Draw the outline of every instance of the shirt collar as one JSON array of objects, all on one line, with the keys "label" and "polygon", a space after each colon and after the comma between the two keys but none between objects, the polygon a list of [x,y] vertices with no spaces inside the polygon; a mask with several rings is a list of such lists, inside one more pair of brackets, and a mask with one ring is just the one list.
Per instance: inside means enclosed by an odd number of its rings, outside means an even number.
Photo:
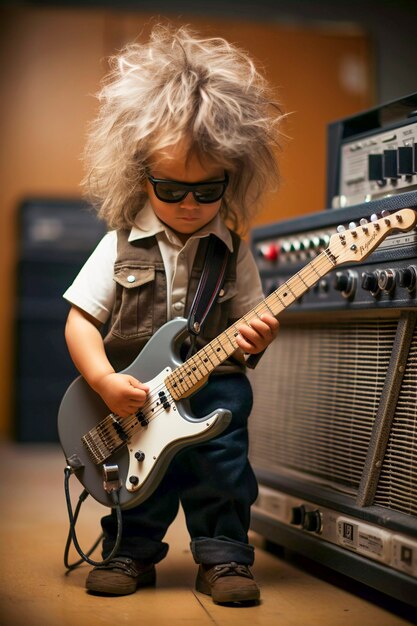
[{"label": "shirt collar", "polygon": [[[149,201],[147,201],[144,206],[138,213],[135,219],[135,223],[130,232],[128,239],[129,242],[146,238],[157,235],[159,233],[164,233],[168,240],[172,243],[182,247],[182,244],[171,229],[167,225],[160,221],[154,212]],[[231,235],[219,213],[217,213],[215,217],[206,225],[195,233],[191,235],[188,241],[203,238],[211,234],[215,235],[225,243],[231,252],[233,251],[233,244]]]}]

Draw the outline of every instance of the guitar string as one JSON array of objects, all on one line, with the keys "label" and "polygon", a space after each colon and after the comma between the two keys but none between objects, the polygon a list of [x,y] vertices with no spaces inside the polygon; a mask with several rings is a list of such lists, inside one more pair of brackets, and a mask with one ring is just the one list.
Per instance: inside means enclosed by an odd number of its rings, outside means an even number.
[{"label": "guitar string", "polygon": [[[275,297],[282,306],[283,303],[278,292],[286,287],[294,297],[293,301],[284,304],[284,309],[300,296],[336,265],[332,258],[337,253],[343,252],[347,244],[342,244],[343,238],[339,235],[339,242],[333,245],[336,253],[332,253],[328,247],[299,271],[246,314],[241,319],[247,323],[255,316],[259,317],[263,310],[272,312],[267,303],[268,299],[271,303],[271,297]],[[199,359],[205,363],[208,359],[214,368],[229,356],[220,338],[225,337],[234,349],[237,347],[229,337],[229,333],[232,328],[238,334],[236,326],[240,319],[203,348],[195,355],[179,366],[174,371],[169,373],[163,383],[154,389],[152,393],[157,393],[164,387],[166,391],[165,397],[175,403],[169,390],[164,383],[166,379],[173,380],[176,384],[184,382],[184,377],[192,375],[196,370],[195,364],[197,363],[199,354],[203,353],[206,359]],[[100,439],[107,447],[109,443],[115,443],[114,436],[113,419],[118,422],[123,430],[128,429],[140,424],[138,414],[143,413],[148,424],[166,410],[160,399],[155,402],[151,401],[146,402],[140,410],[126,418],[121,418],[113,413],[107,416],[93,429],[86,434],[93,437],[93,442],[97,444],[97,439],[91,434],[95,431]],[[293,291],[289,283],[293,283],[297,277],[304,285],[305,289],[299,294]],[[213,363],[206,350],[212,350],[212,356],[218,357],[217,353],[221,350],[226,354],[226,358],[220,359],[218,363]],[[310,285],[303,279],[302,272],[308,282],[314,273],[317,277]],[[320,270],[322,265],[325,266],[331,263],[326,271],[321,274],[316,269]],[[149,408],[154,414],[149,417],[145,415]],[[215,350],[213,345],[214,341],[221,345]],[[122,440],[120,445],[127,443]],[[375,230],[379,230],[374,223]],[[194,375],[199,382],[198,375]],[[191,380],[191,387],[195,384]],[[183,370],[189,370],[186,374]],[[206,368],[209,375],[210,370]],[[308,275],[308,271],[313,273]],[[156,408],[161,405],[161,409]],[[118,420],[123,420],[121,424]],[[153,408],[152,403],[156,404]],[[275,315],[279,314],[279,310]]]},{"label": "guitar string", "polygon": [[[103,443],[108,448],[112,445],[117,444],[113,424],[115,418],[124,431],[131,430],[135,425],[139,425],[140,423],[137,413],[143,413],[148,423],[162,412],[154,409],[162,402],[150,400],[139,411],[125,418],[110,414],[105,418],[93,429],[87,433],[91,436],[94,431],[97,433],[99,441]],[[289,280],[293,280],[298,276],[308,290],[309,287],[300,275],[302,271],[308,281],[315,273],[319,278],[324,275],[316,271],[313,264],[327,265],[329,261],[327,257],[319,255]],[[194,365],[190,365],[190,362],[196,363],[198,352],[166,377],[172,378],[181,384],[186,376],[191,376],[195,369]],[[221,349],[228,356],[227,352],[221,342],[220,337],[217,337],[214,341],[220,344],[220,348],[215,349],[213,345],[209,344],[201,350],[214,368],[216,365],[207,353],[207,347],[214,353],[210,356],[218,358],[217,354]],[[249,319],[253,314],[257,316],[265,311],[270,310],[268,306],[265,302],[265,299],[240,319],[242,319],[249,324]],[[288,284],[284,283],[281,287],[287,287],[296,298],[300,296],[293,292]],[[165,384],[161,384],[153,390],[153,393],[157,393]],[[188,370],[187,375],[181,371],[175,376],[172,376],[173,373],[183,369]],[[145,413],[149,410],[153,411],[153,415],[148,417]],[[277,293],[272,293],[268,297],[275,295],[282,304],[282,302]],[[232,328],[237,332],[236,323],[229,328]],[[93,436],[93,441],[98,445],[97,438]],[[227,337],[233,347],[235,348],[229,337]],[[167,388],[167,391],[172,401],[172,397]],[[312,284],[314,284],[319,279],[315,279]],[[120,446],[124,443],[122,439]],[[307,272],[311,272],[308,277]],[[222,363],[221,358],[218,363]]]},{"label": "guitar string", "polygon": [[[229,336],[230,330],[234,330],[234,336],[238,336],[237,326],[241,320],[232,325],[221,334],[204,347],[194,356],[168,375],[168,378],[178,384],[184,382],[180,379],[183,375],[184,370],[188,369],[189,362],[195,362],[200,353],[204,353],[206,360],[202,359],[203,363],[209,361],[214,367],[223,361],[219,358],[217,363],[212,363],[210,356],[217,356],[216,353],[223,349],[227,356],[227,352],[221,342],[221,337],[226,337],[235,350],[238,345],[233,343]],[[310,277],[314,274],[320,277],[313,281],[311,286],[325,274],[320,274],[311,266],[314,262],[320,270],[319,265],[327,265],[331,261],[325,256],[319,255],[298,272],[278,289],[280,290],[286,285],[289,291],[293,293],[288,283],[293,280],[303,272],[306,274],[306,272],[312,270]],[[272,312],[267,303],[268,299],[275,296],[284,307],[289,305],[283,302],[277,293],[278,290],[276,290],[241,318],[247,322],[246,318],[259,316],[259,313],[270,311]],[[213,345],[216,341],[221,347],[216,350]],[[207,354],[207,351],[212,351],[211,355]],[[295,294],[295,299],[301,296]],[[305,285],[305,281],[300,277],[301,280]],[[332,262],[331,266],[335,265]],[[308,276],[305,277],[308,281]]]},{"label": "guitar string", "polygon": [[[94,429],[90,430],[88,434],[93,437],[93,441],[98,445],[97,438],[92,434],[96,431],[99,441],[103,443],[108,448],[112,445],[117,445],[113,424],[115,419],[125,432],[140,424],[138,413],[143,413],[148,424],[159,415],[162,411],[155,411],[156,407],[161,403],[159,399],[154,403],[153,399],[145,403],[145,404],[139,411],[125,418],[111,414],[107,415]],[[320,270],[319,265],[328,265],[329,259],[325,254],[321,253],[306,266],[280,287],[280,289],[287,287],[295,299],[301,295],[293,292],[288,282],[293,281],[298,276],[308,290],[309,287],[300,275],[302,271],[308,281],[315,274],[319,277],[312,282],[311,286],[324,275],[315,270],[314,263]],[[198,353],[167,375],[167,378],[173,379],[178,384],[183,382],[186,375],[182,370],[191,370],[186,374],[190,376],[194,366],[192,364],[190,369],[190,361],[196,362]],[[266,302],[267,299],[274,295],[282,305],[282,300],[275,291],[257,305],[242,318],[247,324],[253,315],[259,316],[262,312],[270,310]],[[210,355],[207,354],[207,349],[211,350],[214,356],[218,358],[216,353],[223,349],[227,359],[228,354],[221,343],[220,337],[217,337],[214,341],[220,344],[220,348],[215,349],[211,342],[198,352],[203,352],[206,358],[205,362],[209,361],[215,368],[217,364],[212,362]],[[231,328],[238,332],[236,326],[240,322],[237,322],[224,332],[235,350],[234,344],[227,335],[227,331]],[[152,390],[155,394],[166,385],[162,384]],[[144,414],[149,410],[153,411],[153,415],[148,417]],[[167,388],[167,390],[172,402],[172,397]],[[329,270],[335,264],[331,263]],[[120,445],[125,443],[122,439]],[[222,363],[221,358],[218,363]],[[306,273],[311,272],[309,276]],[[155,404],[154,408],[151,404]],[[115,450],[113,449],[110,454]]]}]

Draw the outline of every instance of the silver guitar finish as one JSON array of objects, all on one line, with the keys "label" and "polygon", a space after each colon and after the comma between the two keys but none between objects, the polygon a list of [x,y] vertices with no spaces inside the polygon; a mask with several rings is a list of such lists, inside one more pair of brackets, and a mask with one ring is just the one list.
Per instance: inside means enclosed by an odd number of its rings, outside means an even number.
[{"label": "silver guitar finish", "polygon": [[[137,432],[119,449],[115,451],[105,463],[118,464],[122,486],[119,493],[121,508],[126,509],[136,506],[148,498],[158,486],[170,462],[176,453],[187,446],[208,440],[221,433],[231,421],[231,412],[221,408],[201,419],[196,419],[192,414],[187,399],[176,402],[171,398],[169,408],[158,407],[148,424]],[[67,461],[86,490],[100,503],[110,507],[115,505],[103,485],[103,466],[95,464],[81,438],[109,414],[109,410],[99,395],[95,393],[82,377],[78,377],[69,387],[61,403],[58,415],[58,433]],[[149,396],[155,398],[155,404],[165,376],[183,363],[179,356],[179,348],[187,333],[187,321],[181,317],[169,322],[158,330],[131,365],[121,372],[133,376],[150,386]],[[146,459],[140,460],[134,455],[142,451]]]}]

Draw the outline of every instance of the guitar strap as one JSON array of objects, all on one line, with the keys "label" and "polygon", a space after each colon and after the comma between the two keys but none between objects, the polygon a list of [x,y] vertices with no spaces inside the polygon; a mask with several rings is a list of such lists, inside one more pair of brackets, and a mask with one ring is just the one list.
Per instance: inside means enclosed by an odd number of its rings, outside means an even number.
[{"label": "guitar strap", "polygon": [[195,343],[195,339],[200,333],[205,320],[215,301],[222,287],[230,252],[226,244],[212,233],[209,239],[204,265],[198,286],[190,310],[188,318],[188,330],[191,336],[193,345]]}]

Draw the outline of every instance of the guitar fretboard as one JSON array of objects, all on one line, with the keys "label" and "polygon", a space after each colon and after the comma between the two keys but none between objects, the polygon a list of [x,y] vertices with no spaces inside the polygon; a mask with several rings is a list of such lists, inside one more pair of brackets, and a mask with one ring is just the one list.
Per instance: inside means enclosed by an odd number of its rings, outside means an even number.
[{"label": "guitar fretboard", "polygon": [[187,395],[219,365],[232,355],[238,347],[236,340],[239,334],[238,328],[241,323],[250,324],[255,318],[259,318],[266,313],[271,313],[274,317],[278,315],[300,297],[311,287],[334,267],[336,263],[329,249],[326,249],[276,290],[269,295],[250,311],[177,368],[166,377],[165,383],[173,398],[179,400]]}]

